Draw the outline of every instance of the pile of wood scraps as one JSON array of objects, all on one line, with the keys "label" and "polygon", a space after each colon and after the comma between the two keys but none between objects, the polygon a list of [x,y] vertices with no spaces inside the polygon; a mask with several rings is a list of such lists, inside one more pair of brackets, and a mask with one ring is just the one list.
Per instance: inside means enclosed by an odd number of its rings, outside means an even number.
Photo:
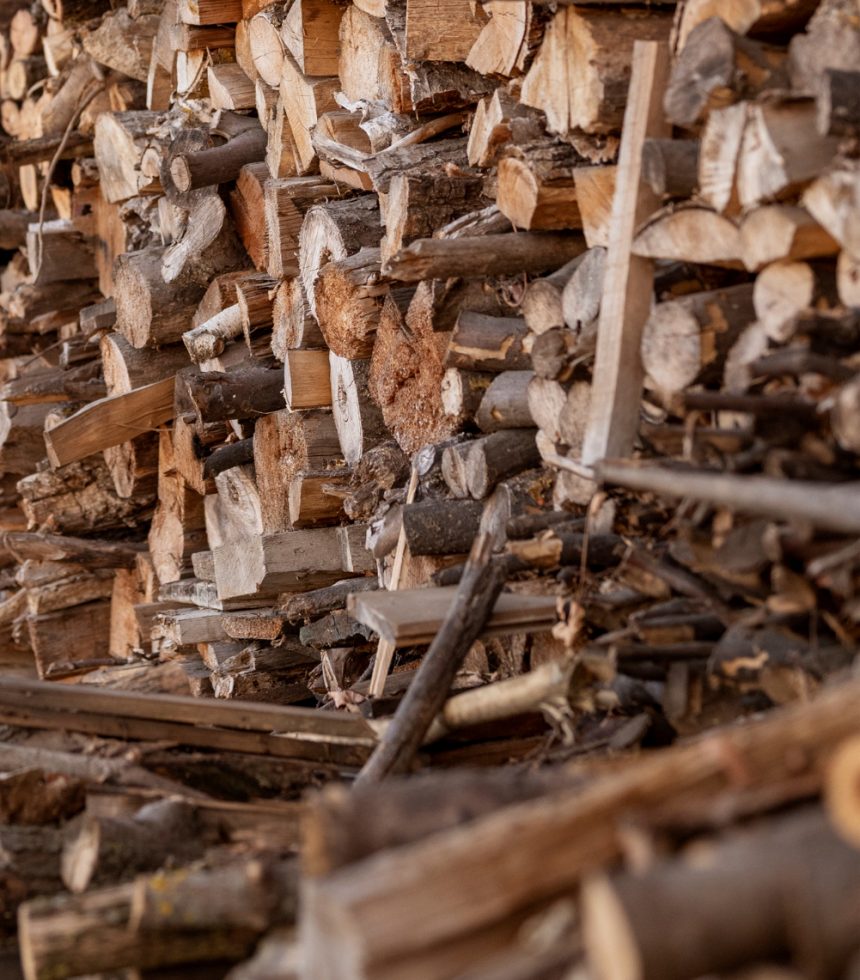
[{"label": "pile of wood scraps", "polygon": [[860,625],[860,16],[857,0],[709,0],[543,3],[526,0],[127,0],[43,0],[26,7],[0,0],[0,851],[0,975],[35,980],[170,980],[691,980],[695,977],[854,980],[860,970],[860,688],[854,664]]}]

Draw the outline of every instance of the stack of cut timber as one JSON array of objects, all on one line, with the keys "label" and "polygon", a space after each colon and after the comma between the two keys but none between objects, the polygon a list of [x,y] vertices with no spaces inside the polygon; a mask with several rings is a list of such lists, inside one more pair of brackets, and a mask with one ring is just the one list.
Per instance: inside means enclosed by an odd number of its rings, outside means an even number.
[{"label": "stack of cut timber", "polygon": [[860,968],[859,690],[851,668],[860,629],[860,169],[860,13],[854,0],[649,0],[548,6],[523,0],[299,0],[270,4],[254,0],[47,0],[0,12],[0,185],[0,725],[0,974],[42,980],[92,976],[313,980],[739,977],[855,978]]}]

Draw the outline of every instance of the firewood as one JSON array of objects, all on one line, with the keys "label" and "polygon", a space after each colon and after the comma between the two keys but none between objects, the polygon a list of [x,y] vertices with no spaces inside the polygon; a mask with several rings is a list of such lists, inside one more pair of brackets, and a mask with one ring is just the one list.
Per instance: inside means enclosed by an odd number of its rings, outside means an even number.
[{"label": "firewood", "polygon": [[187,355],[183,348],[176,346],[161,348],[158,352],[132,347],[121,334],[107,333],[102,336],[99,344],[105,381],[109,395],[125,394],[135,389],[173,377],[176,371],[188,364]]},{"label": "firewood", "polygon": [[531,118],[531,110],[521,104],[501,86],[490,96],[484,98],[478,104],[470,126],[467,153],[469,164],[473,166],[486,167],[493,165],[499,152],[511,138],[515,127],[518,131],[518,141],[530,141],[540,138],[543,130]]},{"label": "firewood", "polygon": [[694,26],[684,41],[680,54],[674,62],[664,101],[666,116],[674,125],[689,128],[705,117],[711,108],[725,106],[727,102],[750,98],[769,88],[785,88],[787,84],[785,65],[785,52],[781,49],[741,36],[743,32],[735,33],[723,17],[712,16]]},{"label": "firewood", "polygon": [[569,328],[579,331],[581,341],[587,329],[599,316],[603,291],[607,252],[605,248],[591,248],[583,257],[564,289],[562,296],[562,309],[564,322]]},{"label": "firewood", "polygon": [[454,218],[473,211],[481,205],[483,181],[480,177],[460,173],[452,174],[414,170],[407,173],[395,174],[390,181],[385,213],[386,232],[382,242],[382,262],[387,261],[398,253],[403,247],[416,239],[431,236],[437,228],[446,224]]},{"label": "firewood", "polygon": [[68,561],[85,563],[91,568],[125,568],[133,566],[142,546],[125,543],[76,538],[69,535],[4,531],[1,539],[4,547],[13,549],[23,560],[31,559],[57,562]]},{"label": "firewood", "polygon": [[339,34],[340,23],[344,12],[343,8],[327,0],[301,0],[290,8],[281,28],[281,39],[303,74],[307,76],[333,76],[337,74],[340,49]]},{"label": "firewood", "polygon": [[380,281],[380,250],[375,248],[362,248],[353,255],[328,263],[322,267],[314,287],[316,315],[326,346],[340,356],[357,359],[370,357],[384,297],[388,292],[388,286]]},{"label": "firewood", "polygon": [[266,184],[265,218],[268,231],[269,261],[267,270],[275,279],[294,274],[297,272],[300,236],[306,212],[318,201],[343,196],[334,184],[316,177],[306,177],[272,181]]},{"label": "firewood", "polygon": [[[451,434],[455,423],[445,415],[441,400],[441,380],[444,373],[443,359],[447,335],[434,332],[432,300],[428,293],[415,293],[406,312],[402,307],[402,298],[393,293],[386,298],[370,363],[369,388],[372,399],[381,410],[383,422],[405,452],[415,451],[421,446]],[[391,364],[397,364],[397,372],[390,371]]]},{"label": "firewood", "polygon": [[756,316],[770,338],[786,340],[794,331],[799,317],[804,311],[817,305],[822,307],[836,303],[836,285],[833,267],[823,263],[783,261],[774,263],[763,269],[755,281],[753,297]]},{"label": "firewood", "polygon": [[107,393],[104,382],[100,378],[97,364],[90,362],[68,370],[50,369],[39,371],[30,371],[14,381],[7,382],[0,387],[0,394],[5,401],[15,405],[24,405],[48,402],[55,403],[66,400],[79,401],[89,401],[102,397]]},{"label": "firewood", "polygon": [[[266,870],[260,861],[247,861],[239,865],[201,872],[189,877],[186,873],[160,874],[66,898],[63,903],[31,902],[21,914],[26,938],[26,973],[35,980],[55,972],[58,979],[73,976],[73,970],[108,972],[136,963],[151,968],[190,963],[240,959],[252,950],[259,935],[275,922],[288,921],[293,917],[294,874],[288,862]],[[162,903],[185,908],[188,924],[184,930],[159,918],[156,896],[160,891],[171,897]],[[67,943],[70,935],[100,937],[98,941],[79,946],[71,958]],[[221,895],[224,901],[213,902],[213,895]]]},{"label": "firewood", "polygon": [[346,486],[350,473],[348,469],[342,470],[323,470],[298,473],[290,482],[288,490],[290,525],[296,528],[309,527],[336,522],[343,517],[343,504],[341,498],[329,492],[333,487]]},{"label": "firewood", "polygon": [[[342,85],[346,87],[345,79],[338,83],[337,77],[306,77],[298,68],[291,55],[285,53],[280,88],[284,111],[296,152],[296,168],[299,173],[304,174],[313,171],[316,155],[310,135],[321,114],[337,108],[333,93]],[[341,23],[341,31],[346,21],[346,15]]]},{"label": "firewood", "polygon": [[[683,861],[665,861],[642,875],[622,875],[614,879],[598,876],[588,882],[584,891],[585,938],[591,961],[597,966],[598,976],[680,977],[732,966],[761,958],[775,958],[793,949],[810,971],[835,967],[849,956],[850,937],[839,929],[820,931],[806,906],[813,902],[818,909],[837,898],[853,874],[854,851],[834,834],[822,812],[809,807],[779,821],[776,825],[719,843],[709,869],[693,868]],[[706,929],[720,929],[727,942],[709,950],[683,929],[675,936],[670,950],[653,935],[651,915],[659,915],[654,896],[676,908],[696,906],[698,922]],[[730,911],[746,913],[751,929],[742,933],[719,925],[729,908],[716,896],[728,886],[739,901]],[[790,867],[764,857],[764,847],[774,847],[774,854],[790,851],[811,867]],[[816,885],[812,894],[804,885],[814,863]],[[746,891],[738,891],[737,882],[744,880]],[[716,899],[711,905],[705,896]]]},{"label": "firewood", "polygon": [[125,255],[120,259],[116,276],[117,330],[136,348],[154,347],[180,340],[205,290],[204,286],[195,281],[165,283],[162,277],[162,264],[166,250],[158,246]]},{"label": "firewood", "polygon": [[826,68],[816,93],[817,125],[818,132],[826,135],[847,136],[854,135],[860,127],[860,109],[858,109],[856,96],[858,80],[856,71],[841,70],[834,68]]},{"label": "firewood", "polygon": [[330,368],[330,397],[341,453],[348,464],[357,463],[367,450],[379,444],[387,434],[382,412],[371,401],[369,395],[372,367],[370,360],[347,360],[331,352],[329,356]]},{"label": "firewood", "polygon": [[342,552],[336,528],[315,528],[260,536],[234,544],[227,544],[213,549],[219,597],[223,599],[272,596],[282,592],[299,590],[327,585],[345,576]]},{"label": "firewood", "polygon": [[860,253],[860,224],[858,218],[857,198],[860,182],[856,171],[849,168],[835,168],[816,179],[803,195],[802,204],[817,222],[847,251],[856,258]]},{"label": "firewood", "polygon": [[219,146],[173,157],[170,166],[173,179],[178,189],[183,193],[196,188],[225,183],[236,178],[244,165],[263,160],[266,142],[264,131],[260,126],[248,128]]},{"label": "firewood", "polygon": [[[634,40],[664,40],[669,34],[670,22],[666,15],[653,12],[643,19],[627,11],[600,12],[590,9],[574,10],[565,8],[557,13],[548,27],[540,50],[523,84],[522,101],[546,112],[550,130],[563,134],[576,127],[592,133],[611,132],[620,129],[624,108],[624,98],[630,78]],[[578,64],[572,72],[564,70],[570,51],[584,48],[594,51],[593,59]],[[558,80],[567,78],[567,83],[559,89]]]},{"label": "firewood", "polygon": [[196,835],[193,807],[185,801],[167,799],[143,806],[131,819],[86,818],[75,836],[66,841],[61,858],[62,876],[67,888],[74,894],[80,894],[95,885],[113,883],[129,879],[139,872],[157,870],[174,852],[190,860],[202,852],[203,842]]},{"label": "firewood", "polygon": [[520,74],[526,67],[535,39],[532,34],[539,33],[533,9],[526,4],[517,4],[511,9],[491,0],[484,9],[490,18],[483,26],[466,58],[466,65],[485,75],[497,74],[507,76]]},{"label": "firewood", "polygon": [[484,394],[475,416],[476,423],[483,432],[492,432],[505,429],[530,428],[535,424],[529,408],[528,387],[534,372],[528,371],[506,371],[496,376]]},{"label": "firewood", "polygon": [[[722,17],[731,29],[740,34],[765,35],[801,29],[808,20],[817,5],[806,0],[779,0],[773,4],[759,0],[742,0],[729,10],[720,11]],[[706,0],[695,0],[685,7],[676,32],[675,43],[678,49],[682,49],[696,26],[714,15],[713,6]]]},{"label": "firewood", "polygon": [[182,339],[188,354],[195,363],[200,364],[220,355],[229,341],[242,335],[243,329],[241,309],[237,303],[227,307],[208,320],[183,334]]},{"label": "firewood", "polygon": [[860,52],[860,37],[854,25],[845,19],[846,7],[840,0],[829,0],[817,6],[804,31],[791,38],[789,46],[789,59],[792,88],[816,95],[825,83],[824,76],[828,70],[855,70]]},{"label": "firewood", "polygon": [[282,372],[276,368],[253,367],[241,369],[235,369],[227,373],[207,372],[185,378],[184,383],[201,421],[212,422],[238,418],[252,418],[284,407],[283,382]]},{"label": "firewood", "polygon": [[243,166],[238,176],[235,189],[230,195],[231,213],[238,234],[256,270],[265,270],[269,263],[269,248],[268,229],[265,223],[260,221],[260,215],[264,213],[265,187],[268,182],[268,168],[263,162]]},{"label": "firewood", "polygon": [[539,334],[565,324],[562,307],[562,297],[565,286],[581,263],[589,253],[587,252],[571,261],[552,274],[532,281],[528,286],[521,305],[521,310],[527,326],[532,333]]},{"label": "firewood", "polygon": [[102,454],[110,473],[116,493],[123,498],[154,498],[157,492],[158,448],[157,433],[150,432],[136,438],[105,449]]},{"label": "firewood", "polygon": [[666,403],[696,382],[706,380],[706,372],[722,369],[722,361],[742,331],[755,316],[752,285],[746,284],[723,290],[698,294],[656,305],[644,326],[642,337],[642,361],[648,383],[659,392]]},{"label": "firewood", "polygon": [[498,175],[497,206],[510,219],[515,228],[534,230],[556,230],[581,227],[582,223],[578,205],[573,169],[582,161],[580,155],[569,146],[539,145],[535,147],[526,147],[503,158],[499,164]]},{"label": "firewood", "polygon": [[483,397],[496,375],[486,372],[465,371],[454,367],[446,369],[441,382],[441,402],[445,414],[454,418],[460,425],[474,418]]},{"label": "firewood", "polygon": [[486,498],[497,483],[537,464],[539,456],[534,440],[534,429],[520,428],[499,431],[471,443],[464,462],[467,486],[470,495],[477,500]]},{"label": "firewood", "polygon": [[772,262],[783,260],[798,260],[836,255],[839,246],[824,229],[802,208],[790,205],[769,205],[757,208],[746,215],[740,227],[742,257],[745,267],[751,271],[758,271]]},{"label": "firewood", "polygon": [[287,114],[286,104],[282,95],[278,90],[275,106],[271,111],[267,131],[266,165],[271,178],[284,178],[298,175],[301,165]]},{"label": "firewood", "polygon": [[276,290],[272,308],[273,323],[272,334],[272,352],[282,362],[286,357],[287,351],[292,349],[324,347],[326,343],[317,321],[308,310],[300,278],[295,276],[282,280]]},{"label": "firewood", "polygon": [[292,412],[297,410],[327,408],[332,405],[332,384],[330,374],[329,351],[324,349],[288,350],[284,359],[283,382],[283,394],[287,409]]},{"label": "firewood", "polygon": [[297,413],[277,412],[259,419],[254,434],[254,458],[261,505],[263,527],[267,534],[289,529],[289,484],[298,473],[326,468],[331,461],[338,458],[340,450],[336,428],[331,412],[319,410]]},{"label": "firewood", "polygon": [[355,6],[348,9],[340,23],[340,50],[338,73],[343,92],[350,101],[361,99],[380,102],[393,112],[408,112],[412,107],[408,78],[403,69],[400,57],[385,21],[371,16]]},{"label": "firewood", "polygon": [[272,4],[254,15],[250,20],[248,26],[248,42],[255,72],[270,86],[276,87],[280,84],[284,61],[284,43],[281,37],[281,28],[285,18],[285,11],[276,4]]},{"label": "firewood", "polygon": [[372,195],[312,206],[306,213],[300,232],[299,263],[302,281],[310,310],[315,315],[315,283],[324,262],[344,259],[365,247],[373,247],[378,244],[380,233],[378,227],[379,218],[377,201]]},{"label": "firewood", "polygon": [[699,142],[692,140],[651,139],[644,142],[642,164],[643,178],[658,197],[689,197],[696,191],[698,178]]},{"label": "firewood", "polygon": [[838,141],[835,137],[821,136],[815,130],[815,104],[811,99],[755,106],[749,108],[738,159],[737,182],[739,201],[743,207],[749,207],[768,199],[796,191],[817,176],[833,159]]},{"label": "firewood", "polygon": [[467,371],[521,371],[532,366],[529,357],[523,350],[523,342],[527,334],[525,322],[517,317],[487,316],[465,310],[458,316],[445,356],[445,366],[460,368]]},{"label": "firewood", "polygon": [[383,266],[383,274],[392,279],[414,283],[426,279],[442,279],[454,276],[471,277],[543,272],[557,268],[584,251],[584,242],[577,236],[558,233],[527,233],[487,235],[481,239],[481,248],[476,247],[476,242],[468,238],[448,239],[418,239]]},{"label": "firewood", "polygon": [[256,101],[254,85],[238,64],[230,63],[209,66],[207,70],[207,80],[210,98],[214,108],[231,110],[254,109]]},{"label": "firewood", "polygon": [[680,207],[661,210],[640,227],[632,245],[637,257],[657,259],[692,261],[730,267],[741,267],[741,246],[739,230],[732,221],[701,205],[690,204]]},{"label": "firewood", "polygon": [[201,546],[204,535],[203,497],[189,486],[175,466],[173,444],[169,432],[161,431],[159,443],[158,503],[148,537],[149,547],[159,584],[178,581],[191,554]]}]

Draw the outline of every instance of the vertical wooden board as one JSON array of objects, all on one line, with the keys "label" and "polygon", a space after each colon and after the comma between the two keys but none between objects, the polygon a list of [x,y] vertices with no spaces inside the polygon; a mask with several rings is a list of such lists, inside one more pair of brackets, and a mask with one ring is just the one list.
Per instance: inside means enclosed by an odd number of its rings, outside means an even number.
[{"label": "vertical wooden board", "polygon": [[635,42],[629,98],[625,114],[609,237],[606,271],[600,316],[591,408],[583,450],[583,462],[591,464],[609,456],[623,456],[630,453],[637,428],[642,379],[640,347],[642,330],[650,310],[653,281],[652,261],[632,256],[632,243],[637,226],[660,205],[657,197],[641,180],[642,151],[645,138],[664,138],[671,135],[671,128],[663,117],[662,101],[670,66],[669,50],[666,42]]}]

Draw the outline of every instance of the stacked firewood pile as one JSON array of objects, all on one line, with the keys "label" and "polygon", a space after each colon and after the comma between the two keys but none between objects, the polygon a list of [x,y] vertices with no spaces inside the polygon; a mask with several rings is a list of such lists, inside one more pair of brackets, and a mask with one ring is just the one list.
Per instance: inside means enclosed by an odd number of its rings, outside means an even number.
[{"label": "stacked firewood pile", "polygon": [[860,8],[855,0],[764,0],[551,4],[512,0],[296,0],[268,5],[251,0],[47,0],[0,14],[1,244],[0,472],[0,973],[35,980],[72,977],[397,980],[740,976],[854,978],[860,975],[860,682],[851,675],[860,622],[860,168]]}]

